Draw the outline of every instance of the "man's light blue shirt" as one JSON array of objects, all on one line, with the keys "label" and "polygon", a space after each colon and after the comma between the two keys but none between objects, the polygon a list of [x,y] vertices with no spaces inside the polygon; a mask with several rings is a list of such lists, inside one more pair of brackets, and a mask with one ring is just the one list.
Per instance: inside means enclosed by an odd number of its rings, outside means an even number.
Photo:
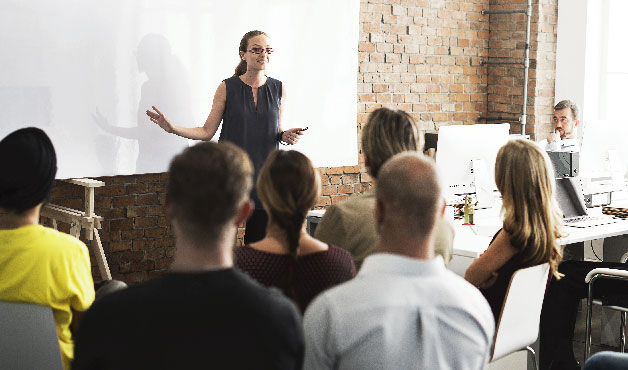
[{"label": "man's light blue shirt", "polygon": [[358,275],[354,279],[320,294],[306,311],[304,320],[306,347],[304,370],[339,369],[457,369],[461,370],[484,369],[488,361],[493,339],[495,324],[490,307],[480,292],[472,285],[445,268],[442,258],[438,256],[430,260],[419,260],[398,255],[377,253],[367,257]]}]

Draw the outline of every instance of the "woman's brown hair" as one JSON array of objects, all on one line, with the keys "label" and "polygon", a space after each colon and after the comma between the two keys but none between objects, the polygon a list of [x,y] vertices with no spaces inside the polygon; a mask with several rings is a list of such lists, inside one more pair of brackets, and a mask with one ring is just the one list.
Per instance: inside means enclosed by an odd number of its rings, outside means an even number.
[{"label": "woman's brown hair", "polygon": [[319,175],[308,158],[300,152],[292,150],[288,151],[277,150],[270,154],[261,169],[257,181],[257,193],[264,207],[269,215],[269,223],[274,223],[285,232],[290,254],[293,260],[293,266],[287,273],[282,288],[287,295],[297,300],[293,279],[297,256],[300,237],[307,213],[316,202],[320,194],[320,179]]}]

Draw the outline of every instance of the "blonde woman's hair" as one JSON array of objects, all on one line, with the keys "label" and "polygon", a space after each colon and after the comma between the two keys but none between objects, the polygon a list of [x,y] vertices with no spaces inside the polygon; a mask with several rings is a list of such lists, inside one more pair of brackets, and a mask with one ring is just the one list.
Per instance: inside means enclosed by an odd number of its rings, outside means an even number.
[{"label": "blonde woman's hair", "polygon": [[[257,193],[259,198],[269,215],[269,219],[286,233],[290,254],[295,262],[296,261],[300,234],[308,212],[315,204],[321,192],[320,176],[308,158],[300,152],[292,150],[288,151],[276,150],[270,154],[261,169],[257,181]],[[293,263],[293,268],[288,272],[281,287],[284,292],[298,302],[295,289],[293,276],[297,265]]]},{"label": "blonde woman's hair", "polygon": [[368,168],[370,175],[377,178],[380,167],[391,157],[396,154],[405,151],[422,151],[423,147],[423,136],[418,126],[411,116],[401,110],[396,110],[385,108],[379,108],[371,113],[366,124],[362,130],[362,150],[365,156],[365,163]]},{"label": "blonde woman's hair", "polygon": [[554,193],[555,183],[552,165],[546,153],[539,148],[536,144],[528,140],[518,139],[510,141],[499,150],[496,161],[495,170],[495,182],[503,197],[504,230],[509,233],[511,245],[520,250],[523,263],[529,266],[549,262],[552,274],[559,278],[557,268],[562,256],[561,250],[558,239],[563,236],[561,231],[562,215],[555,198]]}]

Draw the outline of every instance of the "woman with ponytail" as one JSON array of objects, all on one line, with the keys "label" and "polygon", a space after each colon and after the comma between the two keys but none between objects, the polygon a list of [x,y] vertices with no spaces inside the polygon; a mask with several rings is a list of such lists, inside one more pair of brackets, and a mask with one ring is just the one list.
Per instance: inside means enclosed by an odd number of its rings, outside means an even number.
[{"label": "woman with ponytail", "polygon": [[356,272],[352,257],[348,252],[336,246],[325,244],[306,233],[305,226],[307,212],[314,206],[320,193],[320,176],[306,156],[296,151],[277,151],[270,154],[257,179],[257,193],[268,215],[268,222],[265,239],[235,249],[235,265],[264,285],[278,287],[299,306],[302,312],[317,294],[324,290],[354,277]]},{"label": "woman with ponytail", "polygon": [[[268,155],[278,148],[279,142],[292,145],[297,143],[303,131],[300,127],[283,131],[281,119],[286,93],[282,82],[266,75],[266,66],[270,61],[270,56],[273,52],[268,35],[261,31],[248,31],[242,38],[238,49],[239,61],[233,76],[224,80],[218,87],[215,93],[211,110],[203,126],[189,128],[175,125],[155,106],[145,112],[149,118],[167,132],[190,139],[199,140],[209,140],[213,138],[222,120],[222,128],[219,141],[229,141],[239,146],[247,152],[253,164],[256,176]],[[246,225],[245,242],[250,243],[263,239],[267,216],[253,190],[252,198],[255,202],[255,210]]]}]

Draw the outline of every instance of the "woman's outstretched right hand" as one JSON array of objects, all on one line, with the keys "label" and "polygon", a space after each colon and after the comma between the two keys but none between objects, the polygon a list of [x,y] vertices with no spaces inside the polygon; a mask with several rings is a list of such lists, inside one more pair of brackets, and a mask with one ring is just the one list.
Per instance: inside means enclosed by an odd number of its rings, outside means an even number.
[{"label": "woman's outstretched right hand", "polygon": [[167,119],[163,113],[159,111],[157,107],[151,106],[154,111],[148,110],[146,112],[147,116],[149,117],[151,121],[155,123],[164,130],[169,133],[174,133],[174,125]]}]

